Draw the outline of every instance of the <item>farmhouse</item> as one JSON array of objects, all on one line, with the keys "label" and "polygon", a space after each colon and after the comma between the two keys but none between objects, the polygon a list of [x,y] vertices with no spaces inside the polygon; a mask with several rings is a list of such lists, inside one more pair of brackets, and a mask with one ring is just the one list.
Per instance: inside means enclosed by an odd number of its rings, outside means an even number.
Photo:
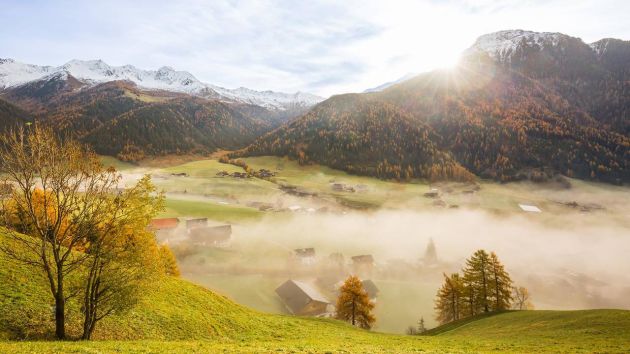
[{"label": "farmhouse", "polygon": [[[368,280],[363,280],[361,281],[363,289],[367,292],[368,296],[371,300],[375,300],[377,298],[380,291],[376,285],[372,280],[366,279]],[[339,290],[343,285],[345,280],[341,280],[334,284],[334,289],[335,293],[339,294]]]},{"label": "farmhouse", "polygon": [[186,227],[189,231],[194,228],[207,226],[208,222],[208,218],[193,218],[191,219],[187,219],[186,222]]},{"label": "farmhouse", "polygon": [[369,280],[363,280],[362,283],[364,290],[368,293],[368,297],[372,300],[376,299],[380,291],[373,281],[368,279]]},{"label": "farmhouse", "polygon": [[425,193],[424,194],[425,197],[430,198],[437,198],[439,195],[439,190],[435,188],[432,188],[431,190]]},{"label": "farmhouse", "polygon": [[177,228],[177,227],[179,223],[179,219],[175,218],[160,218],[158,219],[152,219],[149,224],[149,228],[152,230],[156,231],[161,230],[171,230]]},{"label": "farmhouse", "polygon": [[354,274],[355,274],[361,277],[371,277],[374,265],[374,259],[372,255],[360,255],[352,257],[352,261],[353,261],[352,265]]},{"label": "farmhouse", "polygon": [[299,249],[295,249],[294,251],[294,255],[297,260],[299,260],[300,263],[304,265],[311,265],[315,263],[315,249],[313,248],[303,248]]},{"label": "farmhouse", "polygon": [[293,280],[288,280],[275,290],[284,303],[286,307],[292,314],[299,315],[305,315],[316,316],[321,315],[327,312],[327,308],[330,303],[320,292],[311,285],[307,283]]},{"label": "farmhouse", "polygon": [[228,246],[231,240],[231,236],[232,230],[231,225],[223,225],[219,226],[202,226],[189,229],[189,237],[192,244],[204,246],[223,247]]}]

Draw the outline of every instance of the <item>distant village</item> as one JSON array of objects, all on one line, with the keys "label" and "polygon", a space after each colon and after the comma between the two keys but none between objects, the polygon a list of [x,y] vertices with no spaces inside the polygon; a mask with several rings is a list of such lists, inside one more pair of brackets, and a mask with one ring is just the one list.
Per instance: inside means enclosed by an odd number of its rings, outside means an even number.
[{"label": "distant village", "polygon": [[[286,267],[284,271],[274,272],[274,276],[285,274],[286,280],[279,284],[275,290],[276,294],[288,313],[304,316],[329,317],[335,313],[334,303],[344,279],[351,274],[359,277],[371,300],[378,301],[379,291],[378,282],[375,278],[388,278],[391,272],[400,273],[401,266],[400,262],[386,262],[378,263],[372,254],[359,254],[346,257],[342,253],[336,252],[320,256],[314,247],[295,248],[286,254]],[[197,250],[208,248],[230,249],[232,239],[232,225],[228,224],[213,223],[206,218],[161,218],[152,220],[150,226],[160,241],[173,244],[182,243]],[[410,273],[417,273],[420,266],[428,274],[435,273],[436,269],[450,266],[439,260],[434,242],[430,238],[423,257],[419,259],[419,264],[407,264]],[[251,272],[262,272],[262,270],[252,269]]]}]

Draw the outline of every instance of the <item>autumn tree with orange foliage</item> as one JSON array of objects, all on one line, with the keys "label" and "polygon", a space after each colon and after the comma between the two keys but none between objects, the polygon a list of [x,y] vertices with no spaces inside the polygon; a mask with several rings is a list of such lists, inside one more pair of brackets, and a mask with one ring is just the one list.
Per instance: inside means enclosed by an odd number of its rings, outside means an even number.
[{"label": "autumn tree with orange foliage", "polygon": [[358,326],[365,329],[370,329],[373,325],[376,319],[372,313],[375,305],[370,300],[367,292],[363,287],[361,280],[356,276],[349,276],[339,290],[339,295],[336,306],[336,318],[349,322],[354,326]]},{"label": "autumn tree with orange foliage", "polygon": [[[35,126],[8,133],[0,137],[0,170],[2,177],[0,184],[13,186],[0,197],[0,218],[10,242],[0,243],[0,250],[13,260],[39,269],[46,278],[54,303],[56,338],[65,339],[66,303],[85,289],[86,296],[94,296],[93,285],[104,283],[104,277],[114,273],[106,265],[120,264],[120,255],[120,246],[127,243],[126,249],[144,249],[135,246],[155,244],[153,237],[144,231],[150,219],[162,203],[153,196],[155,191],[148,178],[143,179],[139,185],[129,191],[119,192],[117,188],[121,176],[112,168],[106,169],[101,163],[99,157],[74,140],[60,138],[48,129]],[[72,286],[77,278],[83,286]],[[104,289],[95,289],[102,294]],[[146,202],[150,202],[148,206],[141,206]],[[140,244],[139,239],[147,240]]]},{"label": "autumn tree with orange foliage", "polygon": [[82,278],[83,294],[82,313],[84,317],[82,339],[90,339],[99,321],[114,313],[121,313],[131,309],[139,300],[145,285],[156,276],[165,272],[161,262],[162,251],[157,244],[153,233],[147,228],[152,218],[164,208],[164,195],[157,192],[148,175],[140,179],[136,185],[131,188],[108,195],[104,201],[109,206],[105,212],[94,216],[93,230],[89,237],[85,251],[90,256],[85,265],[86,273]]}]

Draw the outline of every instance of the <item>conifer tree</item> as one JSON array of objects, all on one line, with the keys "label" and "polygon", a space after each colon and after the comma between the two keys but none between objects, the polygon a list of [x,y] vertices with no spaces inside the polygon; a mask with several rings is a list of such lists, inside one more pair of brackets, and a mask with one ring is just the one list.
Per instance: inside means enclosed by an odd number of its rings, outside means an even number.
[{"label": "conifer tree", "polygon": [[371,313],[375,305],[370,300],[367,292],[363,287],[361,280],[356,276],[349,276],[339,290],[339,295],[336,308],[336,318],[349,322],[354,326],[358,326],[365,329],[370,329],[375,321],[375,316]]},{"label": "conifer tree", "polygon": [[438,291],[435,307],[437,311],[437,320],[442,324],[457,320],[461,317],[461,312],[464,288],[462,280],[459,274],[455,273],[449,276],[444,273],[444,282],[442,286]]},{"label": "conifer tree", "polygon": [[418,327],[417,332],[420,334],[422,334],[426,332],[427,330],[425,324],[424,318],[422,317],[421,317],[418,323]]},{"label": "conifer tree", "polygon": [[496,311],[505,310],[510,308],[512,300],[512,281],[510,277],[494,252],[491,252],[490,257],[490,281],[491,285],[490,288],[491,296],[493,299],[493,310]]},{"label": "conifer tree", "polygon": [[491,271],[490,256],[485,250],[477,250],[466,262],[466,267],[464,270],[464,283],[466,287],[474,289],[474,296],[476,297],[469,299],[474,301],[476,308],[471,308],[471,313],[484,312],[490,312],[491,308],[490,297],[491,297],[490,288],[490,275]]}]

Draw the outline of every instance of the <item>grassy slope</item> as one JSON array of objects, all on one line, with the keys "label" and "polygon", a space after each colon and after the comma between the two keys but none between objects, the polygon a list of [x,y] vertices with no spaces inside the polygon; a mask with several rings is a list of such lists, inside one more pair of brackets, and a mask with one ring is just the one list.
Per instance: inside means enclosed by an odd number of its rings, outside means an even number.
[{"label": "grassy slope", "polygon": [[[434,336],[415,337],[390,335],[359,330],[337,321],[264,314],[239,305],[226,298],[189,282],[173,278],[157,278],[144,298],[133,311],[108,318],[102,322],[94,336],[101,341],[89,342],[14,342],[5,340],[16,337],[30,340],[47,338],[53,332],[48,293],[41,280],[31,268],[17,265],[0,255],[0,340],[0,352],[83,352],[87,351],[108,352],[118,351],[133,352],[206,352],[210,351],[245,352],[295,351],[300,352],[411,352],[426,351],[430,352],[505,351],[526,352],[546,350],[553,352],[591,352],[596,350],[608,352],[627,352],[630,348],[630,311],[604,310],[561,312],[551,311],[510,312],[470,322]],[[76,305],[70,307],[68,332],[75,336],[79,333],[80,320]],[[8,242],[4,237],[0,242]]]}]

